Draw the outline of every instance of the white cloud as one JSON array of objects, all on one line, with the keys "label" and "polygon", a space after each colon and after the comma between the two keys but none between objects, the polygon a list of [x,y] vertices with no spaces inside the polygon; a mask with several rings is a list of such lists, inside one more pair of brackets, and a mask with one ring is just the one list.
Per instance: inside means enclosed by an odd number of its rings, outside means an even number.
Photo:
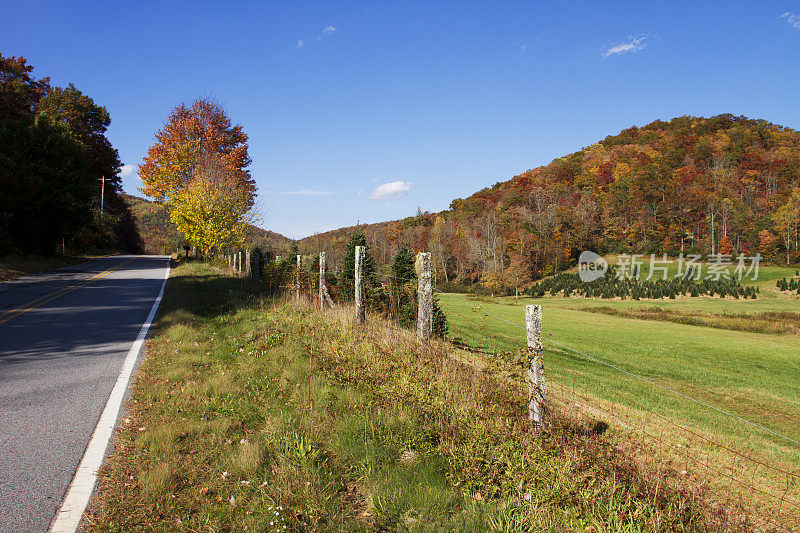
[{"label": "white cloud", "polygon": [[364,191],[363,189],[359,189],[357,192],[357,197],[361,197],[363,195]]},{"label": "white cloud", "polygon": [[300,40],[297,41],[297,46],[295,47],[299,48],[304,46],[304,41]]},{"label": "white cloud", "polygon": [[118,175],[123,178],[131,176],[135,173],[136,169],[137,168],[133,165],[123,165],[120,170]]},{"label": "white cloud", "polygon": [[627,36],[629,41],[606,46],[605,52],[601,55],[605,59],[612,55],[619,55],[629,53],[635,53],[640,50],[641,50],[647,46],[648,35],[631,36]]},{"label": "white cloud", "polygon": [[333,192],[329,191],[310,190],[310,189],[303,188],[298,190],[285,192],[283,194],[287,195],[310,196],[329,196],[334,194]]},{"label": "white cloud", "polygon": [[800,31],[800,15],[791,12],[787,12],[782,14],[780,18],[786,18],[788,24],[796,30]]},{"label": "white cloud", "polygon": [[332,35],[336,30],[336,29],[333,25],[329,25],[325,27],[317,38],[317,40],[320,40],[327,36]]},{"label": "white cloud", "polygon": [[412,185],[411,183],[398,180],[386,183],[379,186],[374,190],[370,196],[370,199],[376,200],[395,199],[406,196],[410,190]]}]

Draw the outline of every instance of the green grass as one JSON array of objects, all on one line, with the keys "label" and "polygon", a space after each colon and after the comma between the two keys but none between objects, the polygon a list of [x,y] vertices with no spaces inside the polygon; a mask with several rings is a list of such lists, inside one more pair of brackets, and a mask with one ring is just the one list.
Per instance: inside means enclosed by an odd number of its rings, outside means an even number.
[{"label": "green grass", "polygon": [[509,381],[507,368],[438,343],[418,352],[412,333],[392,327],[373,316],[363,328],[353,324],[351,308],[320,313],[303,304],[267,298],[254,281],[223,276],[217,269],[194,263],[175,268],[168,283],[158,324],[132,392],[127,418],[119,432],[116,450],[102,470],[100,488],[87,519],[90,531],[268,531],[288,529],[294,531],[691,531],[752,529],[747,515],[714,507],[706,487],[696,482],[690,492],[679,471],[668,465],[637,463],[631,454],[605,437],[595,422],[565,417],[555,410],[548,413],[546,433],[535,435],[525,417],[526,394],[522,380]]},{"label": "green grass", "polygon": [[[790,296],[764,292],[758,300],[742,300],[703,298],[643,301],[619,300],[596,300],[554,297],[531,299],[457,297],[520,326],[524,325],[524,304],[539,304],[543,306],[544,335],[550,339],[760,424],[800,441],[800,336],[759,334],[682,324],[666,321],[642,320],[586,311],[602,307],[621,311],[660,308],[676,312],[689,311],[706,314],[731,313],[759,313],[767,311],[800,311],[800,301]],[[728,439],[742,448],[788,464],[797,471],[799,447],[763,431],[738,422],[717,412],[688,401],[558,347],[545,341],[547,376],[556,385],[576,386],[592,395],[630,405],[634,402],[718,437]],[[513,351],[525,343],[525,332],[443,294],[439,299],[448,316],[452,335],[492,351]],[[597,385],[563,370],[563,366],[578,370],[628,399],[623,399]],[[514,340],[498,338],[494,332]]]}]

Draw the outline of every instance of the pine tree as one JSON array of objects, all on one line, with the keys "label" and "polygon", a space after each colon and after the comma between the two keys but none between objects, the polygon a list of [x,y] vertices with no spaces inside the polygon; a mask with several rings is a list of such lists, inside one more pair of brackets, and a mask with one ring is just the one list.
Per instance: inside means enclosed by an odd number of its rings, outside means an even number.
[{"label": "pine tree", "polygon": [[354,298],[355,284],[355,250],[356,246],[364,246],[365,250],[362,267],[362,281],[365,285],[365,289],[374,288],[377,284],[377,278],[374,264],[369,247],[367,244],[365,235],[361,231],[357,230],[351,234],[348,244],[342,271],[339,277],[339,283],[343,291],[344,297],[349,300]]},{"label": "pine tree", "polygon": [[414,266],[415,262],[414,254],[410,248],[404,245],[401,245],[392,260],[390,264],[391,273],[397,283],[401,284],[417,278]]}]

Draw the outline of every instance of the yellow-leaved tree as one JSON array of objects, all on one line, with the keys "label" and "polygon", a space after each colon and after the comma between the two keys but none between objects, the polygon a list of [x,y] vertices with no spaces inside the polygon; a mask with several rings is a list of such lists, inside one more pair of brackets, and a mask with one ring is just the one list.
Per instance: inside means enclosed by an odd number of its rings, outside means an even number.
[{"label": "yellow-leaved tree", "polygon": [[142,192],[158,201],[164,202],[170,210],[170,218],[184,235],[189,244],[197,247],[204,258],[212,257],[215,250],[226,247],[238,247],[244,244],[247,226],[254,222],[255,183],[248,169],[251,161],[248,152],[247,136],[239,124],[234,125],[221,106],[211,99],[205,98],[196,101],[190,106],[182,104],[173,110],[163,128],[156,135],[156,142],[149,148],[147,156],[139,167],[139,174],[143,183]]},{"label": "yellow-leaved tree", "polygon": [[244,244],[248,225],[255,223],[252,199],[249,192],[229,167],[211,156],[205,156],[194,168],[193,175],[181,189],[175,192],[171,201],[172,207],[170,218],[184,235],[189,243],[197,247],[202,257],[210,257],[215,250],[228,247],[238,247]]}]

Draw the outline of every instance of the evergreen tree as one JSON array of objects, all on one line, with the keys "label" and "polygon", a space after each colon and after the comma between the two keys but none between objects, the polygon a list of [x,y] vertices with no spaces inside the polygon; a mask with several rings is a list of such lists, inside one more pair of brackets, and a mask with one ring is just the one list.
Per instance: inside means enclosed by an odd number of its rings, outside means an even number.
[{"label": "evergreen tree", "polygon": [[351,235],[348,243],[342,271],[338,281],[343,291],[344,298],[349,300],[354,299],[355,283],[355,250],[356,246],[364,246],[365,250],[362,267],[362,281],[366,289],[373,288],[377,285],[377,278],[374,265],[369,246],[367,246],[366,237],[360,230],[356,230]]},{"label": "evergreen tree", "polygon": [[391,273],[397,282],[402,283],[416,279],[415,258],[412,250],[405,245],[401,245],[392,260],[390,264]]}]

